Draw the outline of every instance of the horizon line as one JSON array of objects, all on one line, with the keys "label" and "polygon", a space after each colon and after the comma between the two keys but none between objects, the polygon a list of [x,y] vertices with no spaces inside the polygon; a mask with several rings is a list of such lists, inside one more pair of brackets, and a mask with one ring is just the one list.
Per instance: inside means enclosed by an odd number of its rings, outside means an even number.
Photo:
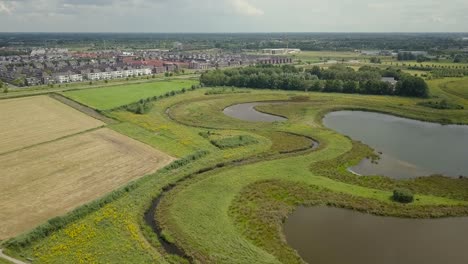
[{"label": "horizon line", "polygon": [[287,33],[294,34],[468,34],[468,32],[448,31],[416,31],[412,32],[386,31],[377,32],[379,31],[327,31],[319,32],[293,31],[272,31],[244,32],[241,31],[237,32],[184,32],[180,31],[166,32],[129,32],[97,31],[93,32],[79,31],[71,31],[67,32],[55,31],[0,31],[0,34],[289,34]]}]

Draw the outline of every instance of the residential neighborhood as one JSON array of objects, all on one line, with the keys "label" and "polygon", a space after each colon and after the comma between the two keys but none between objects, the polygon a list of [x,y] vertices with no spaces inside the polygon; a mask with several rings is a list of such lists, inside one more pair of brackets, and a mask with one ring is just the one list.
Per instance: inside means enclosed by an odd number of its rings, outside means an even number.
[{"label": "residential neighborhood", "polygon": [[214,53],[204,52],[188,52],[164,50],[121,51],[107,50],[88,52],[73,52],[63,48],[38,48],[31,50],[29,55],[0,56],[0,79],[7,83],[20,87],[28,86],[58,84],[87,81],[108,80],[122,78],[127,78],[182,71],[186,69],[201,71],[218,68],[233,67],[260,64],[283,64],[292,63],[292,59],[285,57],[250,55],[240,53],[232,54],[221,52]]}]

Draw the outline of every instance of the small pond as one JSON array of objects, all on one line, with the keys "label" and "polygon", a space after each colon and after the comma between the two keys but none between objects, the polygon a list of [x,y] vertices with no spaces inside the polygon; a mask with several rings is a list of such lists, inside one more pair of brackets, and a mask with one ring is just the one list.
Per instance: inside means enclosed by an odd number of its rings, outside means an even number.
[{"label": "small pond", "polygon": [[468,218],[420,219],[410,219],[374,216],[350,210],[327,207],[316,207],[308,208],[300,207],[289,217],[284,226],[284,231],[288,244],[298,251],[299,255],[308,263],[333,264],[378,264],[414,264],[418,263],[431,264],[449,263],[454,264],[468,264],[468,251],[466,247],[468,240]]},{"label": "small pond", "polygon": [[382,152],[380,161],[376,164],[366,159],[356,166],[349,169],[355,173],[361,175],[383,175],[394,178],[408,178],[440,174],[452,177],[468,176],[468,126],[452,125],[444,125],[407,119],[384,114],[359,111],[338,111],[327,114],[323,120],[325,126],[353,139],[367,144],[378,152]]},{"label": "small pond", "polygon": [[260,112],[254,109],[256,106],[265,105],[277,104],[281,104],[281,102],[253,102],[251,103],[247,103],[239,104],[228,107],[223,110],[224,114],[231,117],[245,121],[254,122],[277,122],[286,121],[287,119],[283,117],[278,116]]}]

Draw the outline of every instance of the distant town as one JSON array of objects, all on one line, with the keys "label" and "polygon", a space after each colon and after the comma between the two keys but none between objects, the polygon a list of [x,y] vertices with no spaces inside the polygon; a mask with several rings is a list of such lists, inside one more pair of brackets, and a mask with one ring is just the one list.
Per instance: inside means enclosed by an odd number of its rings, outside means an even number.
[{"label": "distant town", "polygon": [[167,74],[183,72],[187,69],[198,71],[202,71],[215,68],[235,67],[260,64],[289,64],[293,62],[292,58],[277,55],[300,53],[300,49],[264,49],[262,55],[234,54],[219,52],[189,52],[166,50],[161,50],[121,51],[107,50],[88,52],[71,51],[66,48],[37,48],[31,50],[30,55],[20,55],[0,56],[0,79],[16,87],[61,84],[66,83],[127,78],[160,74]]}]

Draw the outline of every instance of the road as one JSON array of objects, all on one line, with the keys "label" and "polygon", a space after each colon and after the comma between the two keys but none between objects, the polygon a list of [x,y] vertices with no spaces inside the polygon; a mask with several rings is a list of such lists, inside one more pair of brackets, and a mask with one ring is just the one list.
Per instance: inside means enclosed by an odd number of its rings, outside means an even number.
[{"label": "road", "polygon": [[0,249],[0,258],[2,258],[12,263],[17,264],[28,264],[26,263],[21,261],[8,256],[4,254],[3,253],[3,249]]}]

